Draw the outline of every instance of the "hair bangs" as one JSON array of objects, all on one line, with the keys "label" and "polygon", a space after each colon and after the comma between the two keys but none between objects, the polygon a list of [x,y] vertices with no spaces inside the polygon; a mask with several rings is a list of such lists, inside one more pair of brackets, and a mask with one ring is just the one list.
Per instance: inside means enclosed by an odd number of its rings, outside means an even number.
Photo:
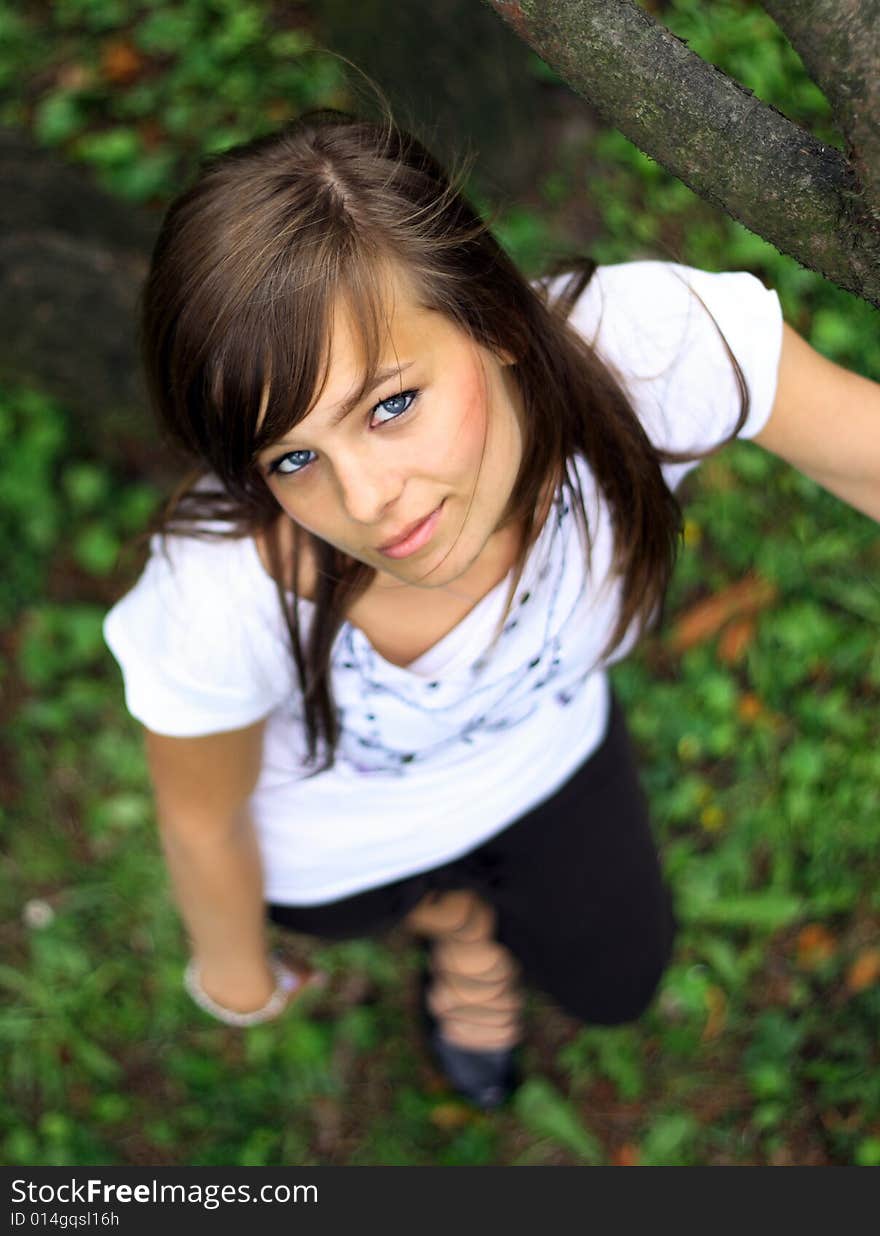
[{"label": "hair bangs", "polygon": [[[329,378],[333,343],[333,325],[337,310],[345,312],[358,341],[361,360],[358,382],[347,397],[359,403],[375,380],[389,335],[393,309],[389,281],[380,270],[380,261],[352,245],[346,262],[335,273],[335,278],[318,280],[292,297],[279,301],[270,326],[256,323],[250,349],[247,389],[240,392],[250,411],[247,417],[251,460],[302,422],[322,397]],[[262,326],[263,338],[255,337]],[[256,356],[265,358],[258,366]]]}]

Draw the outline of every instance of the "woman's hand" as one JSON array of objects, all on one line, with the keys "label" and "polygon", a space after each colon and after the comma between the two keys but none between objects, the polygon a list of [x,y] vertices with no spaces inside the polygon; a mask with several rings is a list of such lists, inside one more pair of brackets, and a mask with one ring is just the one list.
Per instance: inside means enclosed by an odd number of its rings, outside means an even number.
[{"label": "woman's hand", "polygon": [[234,1012],[245,1013],[261,1008],[269,999],[277,984],[267,957],[261,965],[255,966],[243,972],[207,966],[197,962],[197,979],[204,993],[222,1007]]},{"label": "woman's hand", "polygon": [[184,983],[192,997],[206,1012],[229,1024],[250,1024],[242,1019],[258,1015],[255,1023],[276,1019],[306,990],[326,984],[326,975],[303,964],[291,965],[276,955],[260,966],[238,973],[222,970],[202,968],[195,959],[190,963]]}]

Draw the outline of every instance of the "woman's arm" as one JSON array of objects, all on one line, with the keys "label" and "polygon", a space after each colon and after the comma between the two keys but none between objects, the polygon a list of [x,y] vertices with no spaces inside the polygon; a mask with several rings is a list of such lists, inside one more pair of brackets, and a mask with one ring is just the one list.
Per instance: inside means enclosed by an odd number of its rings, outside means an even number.
[{"label": "woman's arm", "polygon": [[145,730],[147,756],[156,799],[160,837],[180,913],[187,928],[204,990],[218,1003],[242,1013],[263,1006],[276,985],[268,964],[261,864],[254,829],[246,806],[261,767],[263,721],[242,729],[196,738],[167,737]]},{"label": "woman's arm", "polygon": [[880,522],[880,385],[832,362],[813,349],[792,327],[785,322],[776,396],[768,423],[752,440],[782,458],[847,503]]}]

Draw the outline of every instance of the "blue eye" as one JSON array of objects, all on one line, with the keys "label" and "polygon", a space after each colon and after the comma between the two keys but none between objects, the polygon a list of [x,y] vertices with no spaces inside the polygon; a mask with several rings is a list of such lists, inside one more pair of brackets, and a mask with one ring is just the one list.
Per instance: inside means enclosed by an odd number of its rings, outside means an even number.
[{"label": "blue eye", "polygon": [[416,398],[419,392],[414,390],[409,390],[391,396],[383,400],[372,409],[373,414],[379,409],[387,409],[386,405],[393,404],[397,401],[407,400],[406,406],[394,411],[384,421],[380,420],[379,425],[384,424],[391,420],[397,419],[409,410]]},{"label": "blue eye", "polygon": [[307,450],[298,450],[287,453],[272,463],[270,472],[285,475],[293,475],[303,469],[310,461],[307,457],[314,453]]},{"label": "blue eye", "polygon": [[[409,411],[419,394],[419,390],[409,390],[392,395],[376,404],[371,410],[371,419],[380,409],[388,413],[386,419],[378,421],[377,428],[399,418]],[[302,471],[310,464],[315,453],[309,450],[296,450],[288,452],[272,462],[269,468],[270,474],[279,474],[285,476],[292,476]],[[406,401],[404,407],[388,408],[387,405],[393,405],[398,401]]]}]

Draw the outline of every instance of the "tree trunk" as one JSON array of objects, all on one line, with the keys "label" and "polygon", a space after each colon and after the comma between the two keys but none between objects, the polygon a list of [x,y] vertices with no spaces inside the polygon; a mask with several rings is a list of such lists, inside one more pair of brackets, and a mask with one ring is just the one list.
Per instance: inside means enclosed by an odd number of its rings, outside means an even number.
[{"label": "tree trunk", "polygon": [[[420,138],[436,156],[448,164],[471,148],[480,153],[475,179],[492,196],[516,193],[547,155],[541,141],[542,125],[533,123],[545,106],[540,82],[528,72],[529,50],[483,8],[469,0],[399,0],[391,5],[385,0],[314,0],[313,8],[327,46],[348,57],[386,93],[399,123]],[[358,103],[376,111],[371,86],[352,71],[347,78],[358,95]]]},{"label": "tree trunk", "polygon": [[45,391],[69,412],[77,441],[117,465],[135,467],[140,475],[164,477],[170,472],[170,455],[159,445],[140,376],[136,342],[137,298],[159,221],[141,208],[114,198],[92,185],[86,176],[38,147],[20,132],[0,129],[0,289],[0,381],[20,383]]}]

